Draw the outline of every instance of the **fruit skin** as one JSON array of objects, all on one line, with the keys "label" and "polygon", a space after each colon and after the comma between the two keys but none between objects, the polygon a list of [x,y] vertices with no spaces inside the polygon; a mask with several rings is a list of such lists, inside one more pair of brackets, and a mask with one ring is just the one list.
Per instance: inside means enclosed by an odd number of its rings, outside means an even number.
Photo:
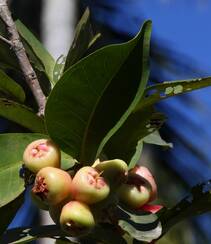
[{"label": "fruit skin", "polygon": [[109,160],[100,162],[98,158],[93,165],[94,168],[101,172],[102,170],[102,174],[109,182],[109,183],[113,185],[118,184],[123,180],[128,170],[128,168],[127,164],[123,160],[117,159]]},{"label": "fruit skin", "polygon": [[135,209],[142,206],[148,202],[150,198],[150,189],[145,186],[138,186],[131,184],[122,184],[119,189],[118,194],[120,202],[121,202],[130,207]]},{"label": "fruit skin", "polygon": [[130,172],[130,173],[134,173],[141,176],[142,177],[150,184],[151,188],[151,192],[149,202],[154,201],[157,197],[157,186],[155,182],[155,180],[153,176],[149,170],[149,169],[143,166],[135,166]]},{"label": "fruit skin", "polygon": [[56,144],[51,140],[47,139],[40,139],[32,142],[25,148],[23,155],[23,161],[26,168],[35,173],[36,173],[41,169],[45,167],[49,166],[57,168],[60,168],[61,154],[60,150]]},{"label": "fruit skin", "polygon": [[62,209],[60,217],[60,224],[62,229],[66,234],[74,236],[78,236],[86,234],[95,226],[95,221],[90,209],[87,204],[77,201],[71,201],[65,205]]},{"label": "fruit skin", "polygon": [[55,205],[60,203],[63,201],[72,199],[71,198],[71,191],[70,191],[72,179],[70,175],[66,172],[60,169],[59,169],[52,167],[45,167],[40,170],[36,175],[34,187],[32,189],[32,194],[35,194],[38,198],[39,196],[40,200],[49,205]]},{"label": "fruit skin", "polygon": [[101,177],[99,172],[95,169],[94,168],[89,166],[85,166],[78,170],[74,177],[73,178],[71,186],[71,191],[73,198],[79,201],[89,204],[91,204],[99,202],[106,198],[109,194],[110,190],[109,186],[103,177]]}]

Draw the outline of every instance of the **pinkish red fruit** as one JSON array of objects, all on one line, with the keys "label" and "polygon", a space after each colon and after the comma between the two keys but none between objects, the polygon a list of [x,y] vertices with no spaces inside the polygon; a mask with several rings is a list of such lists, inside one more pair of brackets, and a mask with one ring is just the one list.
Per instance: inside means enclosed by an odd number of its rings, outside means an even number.
[{"label": "pinkish red fruit", "polygon": [[74,198],[75,199],[82,202],[89,204],[91,204],[99,202],[106,198],[108,195],[110,190],[109,186],[105,180],[100,174],[97,170],[89,166],[87,166],[78,170],[74,177],[72,181],[71,187],[71,191]]},{"label": "pinkish red fruit", "polygon": [[52,167],[45,167],[40,170],[37,174],[35,180],[34,186],[32,189],[32,194],[35,194],[37,198],[39,196],[40,200],[49,205],[55,205],[67,199],[70,200],[71,198],[71,191],[70,193],[71,184],[72,180],[70,175],[66,172],[60,169],[59,169]]},{"label": "pinkish red fruit", "polygon": [[89,207],[84,203],[83,203],[76,201],[71,201],[65,205],[62,209],[60,217],[60,224],[62,229],[67,235],[76,236],[80,236],[88,233],[95,225],[95,221]]},{"label": "pinkish red fruit", "polygon": [[36,173],[41,169],[48,166],[58,168],[60,168],[61,153],[57,145],[52,141],[48,139],[39,139],[41,140],[36,140],[29,144],[26,148],[23,154],[23,161],[26,168],[35,173]]},{"label": "pinkish red fruit", "polygon": [[153,176],[149,170],[149,169],[143,166],[137,166],[133,168],[130,172],[130,173],[134,173],[141,176],[142,177],[150,184],[151,188],[151,192],[149,202],[150,202],[156,199],[157,197],[157,186],[156,184]]}]

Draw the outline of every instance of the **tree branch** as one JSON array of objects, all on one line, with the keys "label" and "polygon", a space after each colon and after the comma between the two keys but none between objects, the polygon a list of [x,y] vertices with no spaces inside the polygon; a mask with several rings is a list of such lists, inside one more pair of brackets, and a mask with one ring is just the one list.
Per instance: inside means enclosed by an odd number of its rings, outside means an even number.
[{"label": "tree branch", "polygon": [[10,41],[2,36],[0,34],[0,40],[4,41],[6,43],[11,46],[12,45],[11,41]]},{"label": "tree branch", "polygon": [[6,26],[7,32],[8,32],[9,40],[8,40],[15,53],[19,63],[21,69],[25,78],[26,82],[30,88],[32,92],[39,107],[39,111],[38,114],[43,116],[45,107],[46,102],[46,98],[40,86],[38,79],[34,70],[29,61],[28,57],[27,57],[25,49],[20,39],[20,37],[15,24],[12,18],[10,10],[9,11],[7,0],[0,0],[0,17],[3,21]]}]

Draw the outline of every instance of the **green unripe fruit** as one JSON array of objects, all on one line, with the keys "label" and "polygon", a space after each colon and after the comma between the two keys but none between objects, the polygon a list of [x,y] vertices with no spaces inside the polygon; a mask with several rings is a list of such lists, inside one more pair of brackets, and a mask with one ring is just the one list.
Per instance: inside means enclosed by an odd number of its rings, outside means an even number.
[{"label": "green unripe fruit", "polygon": [[60,203],[66,200],[70,200],[71,198],[71,190],[70,192],[71,184],[72,180],[70,175],[66,172],[60,169],[55,168],[51,167],[45,167],[40,170],[37,174],[35,180],[34,186],[32,189],[32,194],[35,194],[42,201],[46,204],[51,205],[55,205]]},{"label": "green unripe fruit", "polygon": [[126,184],[122,184],[118,192],[120,202],[121,202],[130,207],[135,209],[140,207],[147,203],[149,201],[150,197],[150,189],[144,186],[140,186],[138,187],[135,185]]},{"label": "green unripe fruit", "polygon": [[62,229],[67,235],[74,236],[79,236],[87,234],[95,225],[94,217],[93,216],[91,212],[89,207],[85,204],[77,201],[71,201],[65,205],[62,209],[60,217],[60,225]]},{"label": "green unripe fruit", "polygon": [[41,169],[48,166],[58,168],[60,168],[61,153],[57,145],[52,141],[48,139],[39,139],[41,140],[36,140],[29,144],[26,148],[23,154],[23,161],[26,168],[35,173],[36,173]]},{"label": "green unripe fruit", "polygon": [[79,169],[73,178],[71,186],[71,191],[73,198],[77,200],[85,203],[90,204],[96,203],[101,201],[107,197],[110,191],[109,185],[107,183],[97,170],[89,166],[87,166],[80,169]]},{"label": "green unripe fruit", "polygon": [[151,190],[149,202],[150,202],[156,199],[157,197],[157,186],[155,182],[155,180],[153,176],[149,170],[149,169],[143,166],[135,166],[130,172],[130,174],[134,174],[138,175],[142,177],[147,181],[151,188]]}]

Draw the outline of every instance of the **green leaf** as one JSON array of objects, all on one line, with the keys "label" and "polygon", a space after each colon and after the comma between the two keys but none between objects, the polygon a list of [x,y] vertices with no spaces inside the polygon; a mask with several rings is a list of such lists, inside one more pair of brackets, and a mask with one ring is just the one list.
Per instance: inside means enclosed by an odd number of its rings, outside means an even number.
[{"label": "green leaf", "polygon": [[21,86],[19,85],[2,71],[0,69],[0,94],[4,94],[2,95],[8,98],[12,98],[18,101],[19,102],[23,103],[25,99],[25,94]]},{"label": "green leaf", "polygon": [[49,237],[60,236],[64,236],[64,235],[61,231],[58,226],[54,225],[44,225],[46,226],[32,227],[16,228],[8,230],[5,233],[0,240],[1,243],[11,243],[16,244],[23,243],[27,243],[40,238]]},{"label": "green leaf", "polygon": [[157,145],[169,148],[173,148],[173,144],[171,143],[169,143],[162,139],[158,130],[157,130],[152,133],[143,138],[144,143]]},{"label": "green leaf", "polygon": [[86,52],[94,43],[98,38],[100,35],[98,34],[94,36],[93,34],[91,25],[90,20],[90,13],[88,8],[87,8],[84,13],[79,22],[77,25],[75,32],[75,36],[72,44],[68,53],[65,64],[64,71],[66,70],[82,58]]},{"label": "green leaf", "polygon": [[211,86],[211,77],[205,77],[207,78],[202,78],[186,80],[175,81],[169,82],[169,81],[147,87],[145,91],[145,95],[149,94],[150,95],[146,97],[140,101],[136,109],[139,109],[145,107],[151,106],[160,101],[167,98],[174,96],[179,95],[198,89],[204,88],[210,86]]},{"label": "green leaf", "polygon": [[162,224],[163,228],[163,230],[162,235],[166,233],[169,229],[179,222],[192,216],[194,216],[202,214],[211,211],[211,180],[208,181],[204,183],[200,184],[199,184],[192,188],[191,193],[191,194],[186,197],[181,201],[178,203],[173,207],[169,209],[163,209],[158,212],[159,218]]},{"label": "green leaf", "polygon": [[[26,43],[27,43],[31,50],[30,51],[36,56],[38,60],[36,61],[38,62],[40,61],[43,66],[46,73],[51,81],[53,81],[53,71],[55,63],[54,59],[44,47],[40,41],[34,36],[20,20],[17,20],[16,22],[16,26],[17,28],[19,33]],[[26,50],[29,51],[29,49]],[[31,57],[31,55],[28,56]]]},{"label": "green leaf", "polygon": [[21,206],[24,200],[23,194],[22,194],[15,199],[9,203],[4,206],[0,208],[0,214],[1,218],[0,227],[0,237],[2,234],[6,229],[9,224],[10,224],[16,213]]},{"label": "green leaf", "polygon": [[134,166],[135,168],[135,166],[140,159],[143,148],[143,139],[142,139],[138,141],[135,149],[135,152],[132,157],[129,163],[128,168],[128,169],[132,169]]},{"label": "green leaf", "polygon": [[138,110],[135,112],[131,113],[121,128],[116,132],[110,140],[104,149],[105,154],[110,158],[120,158],[127,162],[131,169],[138,161],[140,157],[143,144],[143,139],[148,135],[152,133],[156,130],[160,128],[164,121],[164,117],[162,114],[155,112],[153,108],[150,107],[146,109]]},{"label": "green leaf", "polygon": [[118,223],[121,228],[128,234],[135,239],[140,241],[149,242],[156,239],[160,237],[162,233],[162,228],[161,223],[156,215],[157,214],[151,214],[149,213],[136,210],[132,211],[122,207],[118,206],[118,208],[117,212],[119,216],[119,220]]},{"label": "green leaf", "polygon": [[128,222],[123,220],[119,220],[119,226],[125,231],[129,234],[135,239],[139,241],[148,242],[148,243],[158,238],[161,234],[161,232],[162,228],[160,222],[159,225],[157,227],[157,228],[151,230],[145,231],[143,231],[139,230],[137,225],[129,223]]},{"label": "green leaf", "polygon": [[63,55],[61,55],[56,61],[53,72],[53,80],[54,84],[60,79],[63,73],[65,63],[66,57]]},{"label": "green leaf", "polygon": [[67,170],[73,167],[77,162],[74,158],[67,154],[63,152],[61,152],[61,167],[63,170]]},{"label": "green leaf", "polygon": [[[149,21],[144,24],[140,33],[133,39],[127,43],[116,45],[111,45],[103,48],[83,59],[67,70],[51,92],[46,105],[46,124],[48,132],[54,141],[66,152],[70,154],[78,160],[85,163],[94,161],[99,144],[114,125],[116,125],[115,129],[107,136],[98,152],[100,152],[103,146],[113,133],[124,123],[143,93],[148,77],[148,68],[147,70],[149,41],[151,29],[151,22]],[[117,123],[121,117],[121,122]]]},{"label": "green leaf", "polygon": [[12,201],[20,195],[24,190],[24,181],[19,176],[19,170],[22,165],[22,160],[23,152],[25,148],[28,144],[34,140],[42,138],[45,135],[32,133],[31,134],[23,133],[17,134],[19,133],[10,133],[8,134],[0,134],[0,156],[1,154],[0,161],[0,207],[5,205]]},{"label": "green leaf", "polygon": [[4,98],[0,98],[0,116],[7,118],[7,119],[17,123],[22,126],[34,132],[43,133],[45,134],[46,132],[44,122],[44,120],[38,116],[29,108],[24,105],[20,104],[10,100]]},{"label": "green leaf", "polygon": [[[96,157],[98,157],[102,151],[105,146],[112,137],[121,127],[132,113],[134,109],[140,100],[143,94],[148,80],[149,74],[149,50],[150,46],[151,26],[151,22],[145,22],[140,33],[139,33],[135,39],[139,37],[140,38],[139,43],[135,49],[134,48],[134,52],[138,52],[139,56],[134,55],[131,64],[134,65],[134,61],[136,62],[136,66],[135,64],[134,69],[130,66],[132,72],[136,73],[138,75],[135,77],[131,75],[130,78],[129,76],[130,81],[137,80],[139,81],[139,84],[130,105],[125,112],[121,117],[116,124],[107,134],[103,139],[99,146]],[[120,78],[125,79],[125,75],[123,71]],[[129,67],[125,67],[126,69]]]}]

